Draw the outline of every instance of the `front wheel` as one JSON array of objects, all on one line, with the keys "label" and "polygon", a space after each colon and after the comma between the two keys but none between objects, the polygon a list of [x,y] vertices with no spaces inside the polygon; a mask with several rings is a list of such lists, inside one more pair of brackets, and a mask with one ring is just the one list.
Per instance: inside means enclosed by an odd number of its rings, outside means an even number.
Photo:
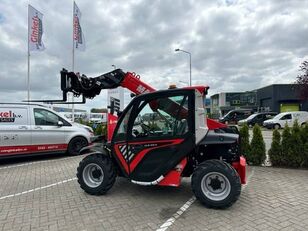
[{"label": "front wheel", "polygon": [[225,208],[229,207],[236,202],[240,195],[241,191],[241,187],[240,178],[238,174],[234,168],[227,163],[219,160],[209,160],[200,164],[195,170],[192,177],[192,189],[197,199],[201,201],[206,207],[213,208]]},{"label": "front wheel", "polygon": [[116,177],[116,172],[110,157],[99,154],[93,154],[84,158],[79,164],[77,170],[77,174],[78,182],[83,190],[88,193],[92,195],[101,195],[106,193],[113,185],[115,181]]},{"label": "front wheel", "polygon": [[83,137],[76,137],[74,138],[69,142],[67,151],[69,155],[78,155],[81,153],[79,153],[82,148],[88,146],[88,140]]}]

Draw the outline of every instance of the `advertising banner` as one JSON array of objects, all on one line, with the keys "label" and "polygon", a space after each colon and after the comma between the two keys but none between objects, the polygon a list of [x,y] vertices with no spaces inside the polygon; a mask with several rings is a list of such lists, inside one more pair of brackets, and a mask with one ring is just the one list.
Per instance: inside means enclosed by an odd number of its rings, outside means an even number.
[{"label": "advertising banner", "polygon": [[30,5],[28,5],[28,35],[29,51],[42,51],[46,48],[45,47],[42,40],[43,30],[43,25],[42,21],[43,17],[43,14]]}]

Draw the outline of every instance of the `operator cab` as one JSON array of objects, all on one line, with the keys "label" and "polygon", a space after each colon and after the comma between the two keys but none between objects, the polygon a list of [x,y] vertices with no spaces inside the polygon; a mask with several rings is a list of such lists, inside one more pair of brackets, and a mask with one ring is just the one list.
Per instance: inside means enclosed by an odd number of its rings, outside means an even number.
[{"label": "operator cab", "polygon": [[122,168],[123,173],[131,178],[133,181],[147,183],[154,182],[164,175],[173,168],[189,153],[193,151],[196,145],[207,133],[207,129],[203,104],[202,95],[197,89],[173,89],[175,90],[160,91],[147,94],[142,94],[134,98],[124,111],[118,122],[117,126],[114,132],[110,147],[112,148],[116,158]]}]

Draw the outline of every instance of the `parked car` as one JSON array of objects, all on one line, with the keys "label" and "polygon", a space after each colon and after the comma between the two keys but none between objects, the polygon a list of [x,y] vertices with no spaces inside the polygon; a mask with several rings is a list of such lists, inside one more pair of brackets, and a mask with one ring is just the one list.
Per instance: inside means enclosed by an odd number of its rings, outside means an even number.
[{"label": "parked car", "polygon": [[71,155],[75,155],[79,154],[80,149],[90,143],[93,136],[93,129],[87,126],[72,122],[61,116],[52,110],[40,105],[30,104],[4,104],[0,103],[0,157],[7,156],[13,156],[38,154],[43,153],[66,152]]},{"label": "parked car", "polygon": [[249,116],[248,118],[241,120],[238,121],[238,125],[241,125],[239,126],[246,124],[250,127],[252,127],[256,124],[263,126],[263,122],[266,120],[270,119],[277,115],[277,113],[275,112],[263,112],[259,113],[255,113]]},{"label": "parked car", "polygon": [[308,121],[308,112],[304,111],[295,111],[293,112],[287,112],[281,113],[275,116],[274,118],[264,121],[263,125],[268,128],[276,128],[274,129],[284,128],[287,123],[288,125],[288,126],[292,127],[296,119],[298,121],[299,125],[305,125]]},{"label": "parked car", "polygon": [[239,120],[245,119],[249,116],[255,112],[251,109],[238,109],[236,110],[232,110],[227,113],[227,114],[220,118],[219,117],[219,122],[227,124],[237,124]]}]

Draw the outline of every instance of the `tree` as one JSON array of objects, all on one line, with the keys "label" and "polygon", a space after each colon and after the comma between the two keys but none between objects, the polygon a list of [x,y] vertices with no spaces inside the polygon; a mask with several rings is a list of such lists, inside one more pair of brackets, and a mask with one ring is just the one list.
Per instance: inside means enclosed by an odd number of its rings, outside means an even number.
[{"label": "tree", "polygon": [[281,136],[277,128],[273,132],[273,137],[270,150],[269,151],[269,156],[272,166],[279,166],[282,164],[282,160],[281,143]]},{"label": "tree", "polygon": [[304,161],[303,166],[306,167],[308,167],[308,123],[306,123],[305,126],[303,126],[300,130],[300,134],[301,140],[303,144],[304,148],[303,147],[304,151],[303,155]]},{"label": "tree", "polygon": [[308,61],[304,61],[300,66],[300,70],[302,73],[297,76],[295,84],[299,84],[299,90],[300,96],[302,100],[307,100],[308,98]]},{"label": "tree", "polygon": [[255,165],[259,165],[263,164],[266,158],[266,152],[265,145],[260,127],[256,124],[253,128],[253,136],[250,145],[250,151],[248,157],[248,162],[250,162]]},{"label": "tree", "polygon": [[250,149],[249,138],[249,129],[247,124],[244,124],[240,129],[240,138],[241,142],[240,144],[241,150],[241,154],[245,156],[246,158],[249,154]]},{"label": "tree", "polygon": [[291,152],[290,161],[293,167],[300,167],[303,165],[304,161],[304,143],[302,142],[300,128],[297,120],[296,119],[291,130]]}]

